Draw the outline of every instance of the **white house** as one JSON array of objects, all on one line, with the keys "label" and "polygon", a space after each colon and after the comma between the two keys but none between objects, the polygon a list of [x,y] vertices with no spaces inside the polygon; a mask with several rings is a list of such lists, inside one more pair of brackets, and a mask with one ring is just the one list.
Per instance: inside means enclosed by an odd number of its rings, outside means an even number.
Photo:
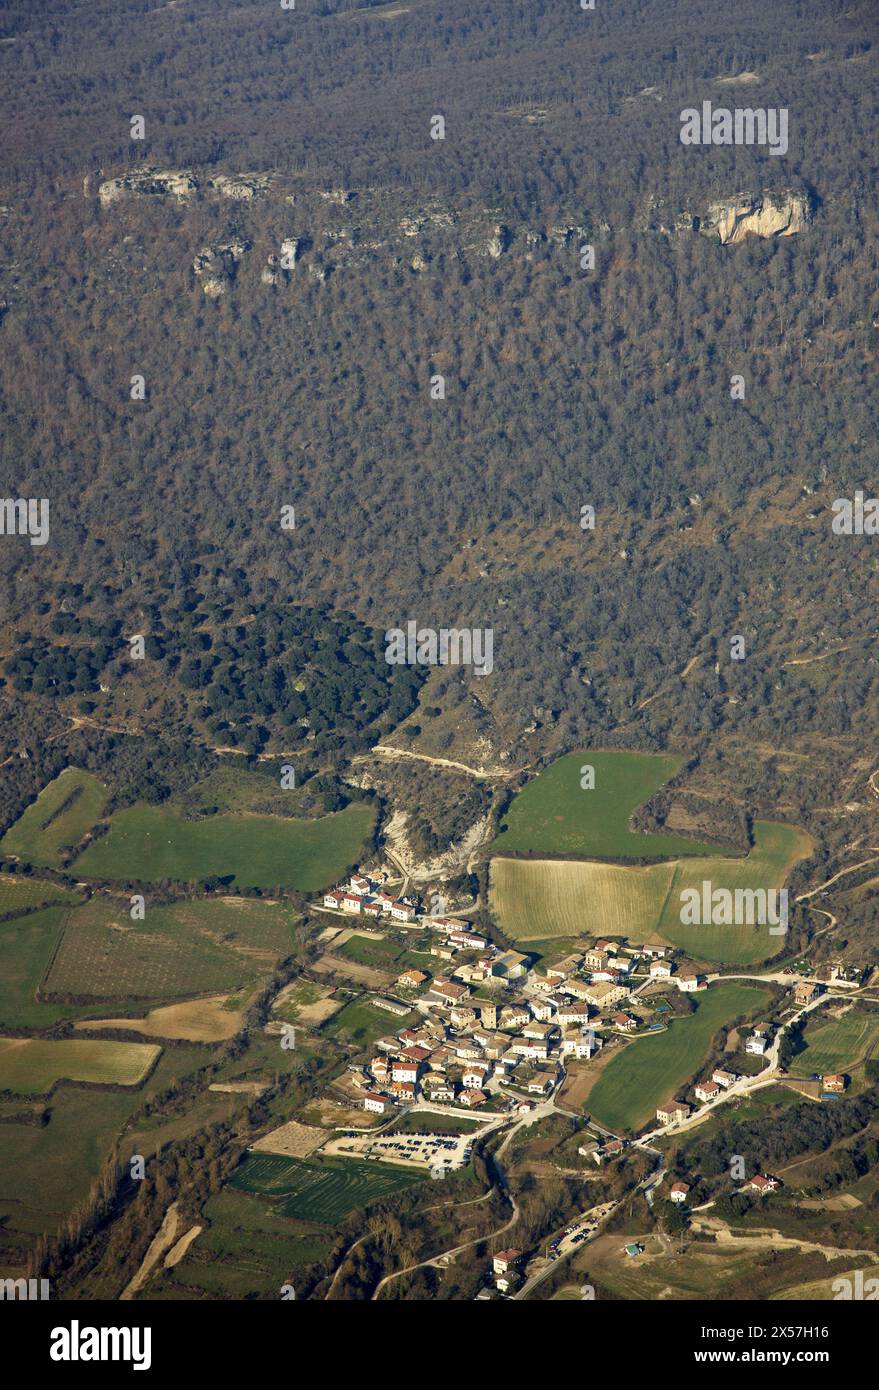
[{"label": "white house", "polygon": [[680,991],[685,992],[694,992],[705,987],[706,984],[704,976],[696,974],[682,974],[677,977],[677,984]]},{"label": "white house", "polygon": [[489,1078],[492,1070],[490,1066],[470,1066],[464,1070],[462,1081],[465,1088],[469,1090],[473,1090],[480,1089]]},{"label": "white house", "polygon": [[392,1062],[391,1071],[392,1079],[396,1082],[406,1082],[414,1085],[417,1081],[420,1073],[420,1066],[416,1061],[396,1059]]},{"label": "white house", "polygon": [[715,1099],[720,1093],[721,1087],[715,1082],[698,1084],[694,1089],[696,1098],[704,1102],[709,1102]]},{"label": "white house", "polygon": [[363,1104],[364,1110],[379,1114],[384,1114],[391,1108],[391,1103],[388,1098],[379,1094],[370,1092],[366,1092],[363,1097]]},{"label": "white house", "polygon": [[399,901],[395,901],[391,903],[390,914],[395,920],[399,920],[405,922],[410,922],[415,920],[416,914],[414,908],[407,904]]},{"label": "white house", "polygon": [[580,1024],[585,1023],[588,1019],[590,1010],[586,1003],[578,1002],[560,1007],[557,1017],[557,1022],[564,1026]]},{"label": "white house", "polygon": [[651,978],[668,978],[672,973],[672,967],[670,963],[660,959],[652,961],[649,970],[649,974]]},{"label": "white house", "polygon": [[529,1004],[533,1016],[536,1020],[546,1022],[552,1020],[556,1011],[555,1006],[549,998],[545,998],[537,1000],[530,1000]]},{"label": "white house", "polygon": [[738,1074],[722,1069],[716,1069],[712,1075],[712,1080],[725,1089],[727,1089],[740,1079]]}]

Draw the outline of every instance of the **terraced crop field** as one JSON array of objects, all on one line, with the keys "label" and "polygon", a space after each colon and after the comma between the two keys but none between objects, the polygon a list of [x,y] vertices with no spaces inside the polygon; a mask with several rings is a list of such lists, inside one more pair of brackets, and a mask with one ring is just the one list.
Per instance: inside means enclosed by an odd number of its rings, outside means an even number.
[{"label": "terraced crop field", "polygon": [[350,1213],[385,1195],[424,1180],[423,1174],[389,1165],[341,1160],[308,1161],[275,1155],[261,1154],[247,1157],[230,1182],[230,1186],[241,1190],[279,1198],[277,1209],[280,1215],[322,1223],[337,1223]]},{"label": "terraced crop field", "polygon": [[646,940],[654,930],[675,874],[674,863],[639,867],[569,860],[525,860],[494,858],[490,865],[490,905],[506,935],[516,942],[585,935],[625,935],[634,943]]},{"label": "terraced crop field", "polygon": [[131,921],[125,903],[117,905],[99,898],[67,913],[63,938],[43,985],[45,994],[71,994],[90,999],[142,998],[157,999],[231,991],[269,972],[277,960],[293,950],[295,912],[285,905],[236,898],[187,901],[164,907],[147,907],[145,921]]},{"label": "terraced crop field", "polygon": [[19,1094],[46,1094],[61,1079],[133,1086],[141,1081],[161,1052],[158,1045],[107,1041],[0,1037],[0,1091],[9,1090]]},{"label": "terraced crop field", "polygon": [[37,798],[0,840],[0,852],[34,864],[58,868],[62,866],[62,847],[74,847],[101,818],[108,796],[107,789],[95,776],[81,769],[71,767],[66,769],[43,789]]},{"label": "terraced crop field", "polygon": [[864,1013],[852,1008],[839,1019],[807,1026],[804,1037],[806,1044],[805,1050],[793,1057],[790,1068],[792,1075],[809,1077],[814,1073],[844,1073],[874,1053],[879,1043],[879,1016]]},{"label": "terraced crop field", "polygon": [[52,881],[13,874],[0,874],[0,919],[26,908],[34,908],[48,904],[76,902],[80,895],[74,891]]},{"label": "terraced crop field", "polygon": [[78,1018],[89,1012],[85,1007],[37,1001],[37,994],[62,934],[66,913],[63,907],[53,907],[29,913],[25,916],[0,923],[0,1025],[6,1028],[45,1028],[63,1018]]},{"label": "terraced crop field", "polygon": [[108,834],[90,844],[75,864],[77,873],[87,877],[149,883],[166,879],[182,883],[231,875],[236,886],[271,889],[277,886],[312,892],[334,882],[356,861],[374,823],[375,811],[366,803],[352,803],[342,811],[311,820],[251,814],[222,814],[189,821],[172,808],[141,804],[123,810],[113,816]]},{"label": "terraced crop field", "polygon": [[645,867],[612,865],[593,861],[492,859],[490,870],[490,903],[504,932],[516,942],[587,934],[625,937],[634,944],[654,939],[681,947],[695,959],[733,964],[745,964],[764,960],[778,953],[784,937],[769,934],[768,926],[718,926],[685,925],[680,922],[682,890],[710,882],[714,888],[778,889],[783,887],[794,865],[812,852],[812,839],[796,826],[760,821],[754,825],[755,845],[746,857],[714,856],[682,859]]}]

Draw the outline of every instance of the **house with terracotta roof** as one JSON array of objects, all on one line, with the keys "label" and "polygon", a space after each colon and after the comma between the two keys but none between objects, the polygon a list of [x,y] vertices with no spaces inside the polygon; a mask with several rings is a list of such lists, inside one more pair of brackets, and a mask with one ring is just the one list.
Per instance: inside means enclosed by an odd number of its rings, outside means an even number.
[{"label": "house with terracotta roof", "polygon": [[391,1083],[388,1089],[393,1096],[402,1103],[415,1100],[416,1095],[416,1088],[414,1084],[406,1081],[399,1080]]},{"label": "house with terracotta roof", "polygon": [[446,979],[434,980],[427,992],[426,997],[442,1004],[451,1005],[457,1004],[470,997],[470,990],[465,986]]},{"label": "house with terracotta roof", "polygon": [[810,1003],[821,994],[823,988],[820,984],[810,981],[802,981],[794,987],[794,1001],[799,1006],[804,1006]]},{"label": "house with terracotta roof", "polygon": [[700,1100],[704,1102],[709,1102],[713,1100],[720,1094],[721,1088],[719,1084],[713,1081],[709,1083],[701,1083],[696,1085],[694,1089],[695,1096]]},{"label": "house with terracotta roof", "polygon": [[493,1271],[496,1275],[506,1273],[521,1260],[522,1251],[510,1248],[499,1252],[493,1256]]},{"label": "house with terracotta roof", "polygon": [[776,1178],[758,1174],[743,1186],[745,1191],[752,1191],[761,1196],[777,1191],[781,1186],[780,1181]]},{"label": "house with terracotta roof", "polygon": [[468,1089],[463,1091],[458,1098],[459,1104],[463,1105],[468,1108],[475,1108],[484,1103],[487,1098],[485,1093],[479,1089]]},{"label": "house with terracotta roof", "polygon": [[690,1113],[690,1108],[688,1104],[676,1101],[672,1101],[657,1108],[655,1117],[663,1124],[669,1124],[687,1119]]},{"label": "house with terracotta roof", "polygon": [[386,1096],[373,1092],[366,1091],[363,1096],[363,1107],[366,1111],[382,1115],[388,1112],[391,1107],[391,1103]]},{"label": "house with terracotta roof", "polygon": [[391,1076],[393,1081],[410,1083],[414,1086],[418,1081],[421,1071],[421,1063],[405,1058],[396,1058],[391,1065]]},{"label": "house with terracotta roof", "polygon": [[426,974],[420,971],[414,969],[410,969],[403,972],[397,979],[396,984],[403,988],[417,988],[428,981],[430,977]]},{"label": "house with terracotta roof", "polygon": [[589,1005],[583,1002],[567,1003],[558,1008],[557,1022],[563,1026],[582,1024],[588,1021],[590,1011]]},{"label": "house with terracotta roof", "polygon": [[689,1191],[689,1187],[685,1182],[677,1181],[671,1185],[670,1192],[670,1200],[677,1204],[682,1204],[686,1202],[687,1195]]}]

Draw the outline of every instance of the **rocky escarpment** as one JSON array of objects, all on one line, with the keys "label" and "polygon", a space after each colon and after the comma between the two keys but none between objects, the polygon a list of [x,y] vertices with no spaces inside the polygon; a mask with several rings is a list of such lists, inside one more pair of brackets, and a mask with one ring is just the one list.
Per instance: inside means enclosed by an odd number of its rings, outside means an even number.
[{"label": "rocky escarpment", "polygon": [[[109,222],[141,201],[197,206],[217,223],[216,239],[201,248],[192,263],[195,281],[209,299],[221,299],[242,277],[278,292],[292,291],[295,284],[326,284],[339,271],[369,272],[380,261],[398,273],[426,277],[439,274],[450,260],[489,264],[505,259],[531,261],[550,256],[567,258],[573,270],[579,269],[583,245],[601,246],[615,232],[608,223],[573,214],[553,222],[524,225],[503,218],[505,209],[470,202],[450,207],[435,197],[415,202],[407,191],[314,187],[292,172],[219,173],[200,170],[139,168],[99,182],[97,198]],[[695,211],[660,197],[649,198],[637,230],[675,238],[700,234],[717,238],[722,246],[735,245],[751,234],[764,238],[791,236],[809,229],[814,201],[807,191],[786,190],[719,198]],[[257,219],[249,214],[254,199],[263,205]],[[88,198],[95,186],[89,175],[82,188]],[[232,200],[235,212],[224,213],[221,206]],[[252,244],[258,253],[248,258]]]},{"label": "rocky escarpment", "polygon": [[811,198],[804,192],[787,191],[766,192],[756,195],[739,194],[735,198],[719,201],[709,206],[698,230],[707,235],[717,235],[722,245],[737,244],[750,235],[766,238],[786,237],[806,231],[812,219]]},{"label": "rocky escarpment", "polygon": [[271,175],[259,173],[229,176],[222,174],[201,179],[188,170],[158,170],[148,166],[101,182],[98,187],[98,197],[103,208],[126,199],[149,197],[172,198],[184,203],[202,189],[235,201],[248,201],[267,190],[271,181]]},{"label": "rocky escarpment", "polygon": [[765,190],[756,194],[740,193],[728,198],[720,198],[698,211],[670,207],[665,199],[652,196],[648,201],[645,215],[640,230],[658,232],[671,238],[696,232],[718,239],[722,245],[738,244],[751,235],[766,239],[795,235],[808,231],[813,215],[813,199],[807,190],[784,189],[773,191]]},{"label": "rocky escarpment", "polygon": [[86,176],[82,190],[87,198],[96,190],[100,207],[113,211],[142,200],[165,201],[178,204],[267,201],[295,206],[297,219],[309,234],[288,240],[270,250],[259,274],[263,284],[276,286],[288,283],[289,273],[309,250],[315,254],[305,267],[309,275],[324,282],[339,262],[373,260],[376,252],[389,252],[392,263],[423,275],[443,255],[494,260],[516,253],[530,258],[540,245],[556,245],[573,251],[588,234],[582,221],[542,227],[513,227],[503,220],[501,208],[476,207],[450,208],[433,199],[415,207],[405,194],[307,186],[297,176],[278,171],[232,174],[208,173],[202,170],[141,167],[109,178]]}]

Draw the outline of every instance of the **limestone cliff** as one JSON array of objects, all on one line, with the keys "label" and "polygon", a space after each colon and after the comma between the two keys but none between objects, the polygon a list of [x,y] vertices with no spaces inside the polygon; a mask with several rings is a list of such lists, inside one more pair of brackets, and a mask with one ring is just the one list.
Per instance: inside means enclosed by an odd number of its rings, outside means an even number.
[{"label": "limestone cliff", "polygon": [[779,192],[766,192],[756,195],[741,194],[712,204],[699,224],[700,231],[707,235],[717,235],[722,245],[737,244],[750,234],[763,238],[786,237],[807,231],[812,216],[810,199],[806,193],[784,190]]}]

